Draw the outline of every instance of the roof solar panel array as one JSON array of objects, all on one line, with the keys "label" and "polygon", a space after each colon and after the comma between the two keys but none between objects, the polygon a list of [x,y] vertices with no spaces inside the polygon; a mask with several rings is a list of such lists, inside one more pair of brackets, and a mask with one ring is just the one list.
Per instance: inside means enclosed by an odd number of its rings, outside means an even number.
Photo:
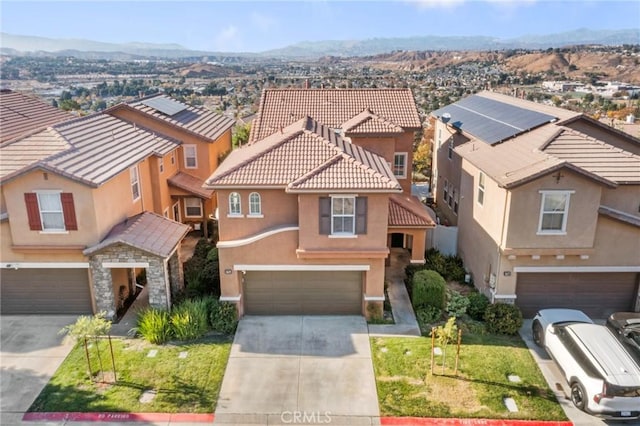
[{"label": "roof solar panel array", "polygon": [[158,96],[147,99],[142,100],[141,103],[158,111],[169,116],[172,116],[188,108],[188,106],[167,97]]},{"label": "roof solar panel array", "polygon": [[433,114],[439,117],[446,113],[450,114],[451,118],[449,122],[453,126],[462,130],[491,145],[498,143],[549,122],[556,120],[554,116],[522,108],[480,96],[473,95],[433,112]]}]

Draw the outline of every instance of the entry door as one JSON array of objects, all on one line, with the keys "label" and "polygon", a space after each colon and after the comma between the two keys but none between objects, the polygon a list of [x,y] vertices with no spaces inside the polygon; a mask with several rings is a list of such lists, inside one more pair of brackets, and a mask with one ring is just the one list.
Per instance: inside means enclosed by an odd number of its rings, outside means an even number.
[{"label": "entry door", "polygon": [[176,202],[173,206],[173,217],[176,222],[181,222],[180,213],[180,209],[179,202]]}]

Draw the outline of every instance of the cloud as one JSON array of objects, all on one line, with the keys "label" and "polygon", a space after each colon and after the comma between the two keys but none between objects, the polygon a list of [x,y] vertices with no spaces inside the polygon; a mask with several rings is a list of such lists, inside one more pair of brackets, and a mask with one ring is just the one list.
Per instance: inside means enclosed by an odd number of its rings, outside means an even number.
[{"label": "cloud", "polygon": [[216,50],[224,51],[228,51],[237,50],[242,44],[238,28],[234,25],[230,24],[217,34],[214,40]]},{"label": "cloud", "polygon": [[267,15],[266,15],[253,11],[250,16],[250,21],[255,27],[264,32],[267,32],[277,24],[277,20]]},{"label": "cloud", "polygon": [[415,5],[421,9],[432,9],[436,8],[445,9],[452,9],[464,3],[466,0],[409,0],[410,3]]}]

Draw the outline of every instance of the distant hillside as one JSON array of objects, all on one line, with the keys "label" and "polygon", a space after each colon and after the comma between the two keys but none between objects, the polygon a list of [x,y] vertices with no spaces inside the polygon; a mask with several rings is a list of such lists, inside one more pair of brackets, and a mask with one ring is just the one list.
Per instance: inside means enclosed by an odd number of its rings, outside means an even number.
[{"label": "distant hillside", "polygon": [[618,53],[611,51],[597,51],[581,48],[576,48],[563,51],[542,51],[533,53],[525,51],[521,52],[513,51],[472,52],[460,51],[399,52],[360,58],[375,68],[409,71],[426,71],[445,68],[450,66],[475,63],[492,63],[498,65],[506,71],[513,73],[523,72],[533,74],[551,72],[558,74],[563,74],[568,78],[577,80],[586,79],[591,75],[599,75],[604,79],[617,80],[631,83],[640,84],[640,57]]},{"label": "distant hillside", "polygon": [[511,39],[501,39],[487,36],[445,37],[434,35],[403,38],[378,38],[363,40],[335,40],[308,42],[302,42],[281,48],[258,53],[210,52],[190,50],[177,44],[140,43],[136,42],[120,44],[78,39],[57,39],[0,33],[1,53],[9,55],[44,55],[48,52],[59,56],[63,52],[73,51],[79,57],[97,58],[103,53],[105,59],[119,58],[128,55],[138,58],[146,57],[163,58],[180,58],[210,56],[218,58],[233,57],[253,58],[257,57],[270,58],[299,58],[314,59],[326,56],[349,57],[369,56],[398,51],[482,51],[512,49],[542,49],[568,46],[593,44],[604,45],[640,44],[640,29],[612,30],[600,30],[578,29],[562,33],[543,35],[529,35]]}]

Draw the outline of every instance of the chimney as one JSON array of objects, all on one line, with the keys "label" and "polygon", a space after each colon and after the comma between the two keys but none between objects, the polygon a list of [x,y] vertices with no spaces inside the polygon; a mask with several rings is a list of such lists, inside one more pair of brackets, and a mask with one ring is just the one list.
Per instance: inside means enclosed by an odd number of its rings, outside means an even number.
[{"label": "chimney", "polygon": [[310,83],[308,78],[304,80],[306,81],[305,82],[304,87],[305,89],[309,89],[310,87]]}]

